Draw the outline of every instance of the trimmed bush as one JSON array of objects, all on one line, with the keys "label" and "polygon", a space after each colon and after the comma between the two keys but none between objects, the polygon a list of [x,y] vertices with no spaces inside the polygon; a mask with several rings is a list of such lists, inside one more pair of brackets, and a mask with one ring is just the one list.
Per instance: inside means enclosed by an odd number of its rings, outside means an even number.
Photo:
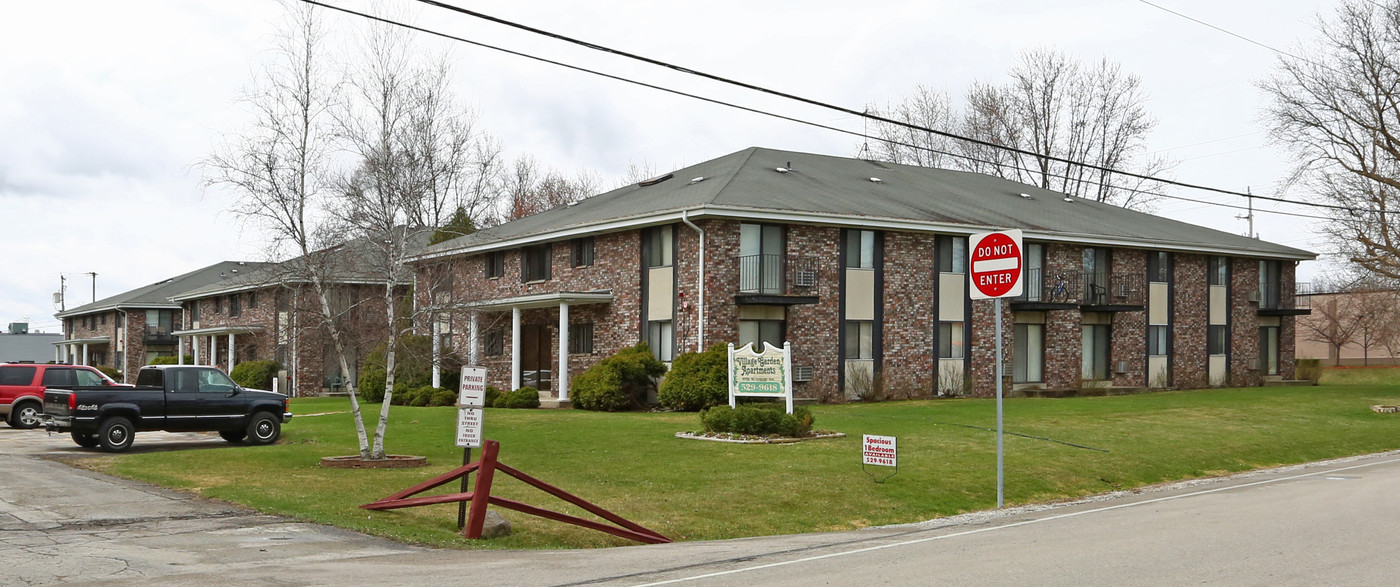
[{"label": "trimmed bush", "polygon": [[1315,385],[1319,382],[1322,372],[1321,359],[1300,359],[1296,359],[1295,375],[1296,379],[1312,381]]},{"label": "trimmed bush", "polygon": [[450,389],[440,388],[429,388],[433,390],[428,405],[433,406],[455,406],[458,399],[458,394]]},{"label": "trimmed bush", "polygon": [[[152,358],[148,364],[151,365],[175,365],[179,364],[179,357],[175,356],[161,356]],[[193,355],[185,355],[184,364],[189,365],[194,364]]]},{"label": "trimmed bush", "polygon": [[497,399],[502,395],[501,391],[493,386],[488,385],[485,390],[484,407],[493,407]]},{"label": "trimmed bush", "polygon": [[644,404],[647,391],[654,385],[654,379],[666,373],[666,365],[654,358],[646,343],[639,343],[603,360],[575,378],[571,383],[571,398],[575,406],[582,409],[600,411],[620,411]]},{"label": "trimmed bush", "polygon": [[[432,384],[432,341],[429,335],[403,335],[399,340],[396,354],[395,397],[391,402],[396,405],[412,405],[399,403],[400,384],[415,390]],[[365,402],[382,402],[387,378],[387,343],[381,343],[365,357],[357,383],[359,397]],[[459,386],[461,361],[455,354],[445,353],[441,359],[441,384],[443,389],[455,389]]]},{"label": "trimmed bush", "polygon": [[496,399],[492,404],[493,407],[501,408],[522,409],[531,409],[540,407],[539,392],[536,388],[530,387],[523,387],[511,392],[500,393]]},{"label": "trimmed bush", "polygon": [[786,437],[800,437],[808,435],[815,420],[809,409],[805,407],[794,407],[794,414],[785,414],[785,405],[774,403],[757,403],[753,404],[741,404],[736,409],[725,405],[713,407],[700,412],[701,423],[706,432],[729,433],[762,436],[776,435]]},{"label": "trimmed bush", "polygon": [[114,368],[101,365],[93,367],[95,368],[115,381],[121,381],[122,377],[121,372]]},{"label": "trimmed bush", "polygon": [[230,374],[231,378],[240,386],[251,389],[270,390],[272,386],[272,380],[276,377],[281,366],[277,361],[271,360],[256,360],[236,364]]},{"label": "trimmed bush", "polygon": [[728,403],[727,345],[717,343],[701,353],[686,353],[676,357],[658,392],[658,400],[661,406],[678,411],[697,411]]}]

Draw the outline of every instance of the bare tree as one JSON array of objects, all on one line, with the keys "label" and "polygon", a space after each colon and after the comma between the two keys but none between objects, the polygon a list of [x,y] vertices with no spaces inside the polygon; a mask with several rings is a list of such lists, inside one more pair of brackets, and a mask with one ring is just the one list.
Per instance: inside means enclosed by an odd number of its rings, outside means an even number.
[{"label": "bare tree", "polygon": [[1295,157],[1294,180],[1310,188],[1318,201],[1347,207],[1327,212],[1332,220],[1326,225],[1335,251],[1370,273],[1392,280],[1400,279],[1400,224],[1391,216],[1400,204],[1400,1],[1342,0],[1329,20],[1317,19],[1318,36],[1298,52],[1309,59],[1281,58],[1272,76],[1259,84],[1272,101],[1267,111],[1273,139],[1289,148]]},{"label": "bare tree", "polygon": [[238,195],[231,209],[240,217],[265,229],[273,239],[274,255],[291,250],[297,261],[284,264],[291,280],[310,283],[319,309],[319,316],[334,345],[342,375],[350,391],[353,416],[362,446],[366,439],[348,363],[340,310],[332,307],[329,280],[332,254],[342,237],[326,223],[330,195],[329,178],[334,140],[329,130],[331,109],[338,89],[330,74],[331,69],[323,52],[328,34],[315,7],[306,4],[287,2],[287,20],[278,39],[274,60],[255,76],[252,88],[241,100],[251,108],[254,119],[248,132],[226,136],[215,152],[200,162],[206,187],[220,186]]},{"label": "bare tree", "polygon": [[[1162,187],[1156,182],[1103,170],[1108,168],[1154,177],[1170,169],[1167,160],[1146,153],[1146,139],[1156,124],[1146,108],[1147,97],[1137,76],[1123,73],[1119,65],[1105,60],[1088,67],[1056,51],[1037,50],[1024,53],[1010,72],[1011,82],[1005,85],[974,83],[966,93],[965,105],[959,115],[948,96],[920,85],[911,96],[884,112],[885,117],[936,130],[950,130],[985,143],[962,141],[897,125],[883,124],[879,127],[880,142],[872,155],[898,163],[962,169],[999,176],[1082,197],[1132,208],[1146,207],[1152,198],[1148,192]],[[1015,148],[1035,155],[1027,155],[999,147]],[[1063,159],[1089,165],[1064,163]]]},{"label": "bare tree", "polygon": [[1354,344],[1361,348],[1363,355],[1363,366],[1369,365],[1370,351],[1377,348],[1383,348],[1396,337],[1396,309],[1397,297],[1394,290],[1372,289],[1357,293],[1357,300],[1354,305],[1356,326]]},{"label": "bare tree", "polygon": [[1330,355],[1340,364],[1341,349],[1355,341],[1357,330],[1360,324],[1357,318],[1357,299],[1354,293],[1349,291],[1337,291],[1324,296],[1314,296],[1314,302],[1311,307],[1311,314],[1299,320],[1297,326],[1308,340],[1328,345]]},{"label": "bare tree", "polygon": [[600,182],[594,173],[580,172],[571,178],[555,170],[542,171],[537,161],[532,156],[526,155],[517,158],[509,171],[504,174],[501,189],[508,204],[507,219],[514,220],[578,201],[596,193]]}]

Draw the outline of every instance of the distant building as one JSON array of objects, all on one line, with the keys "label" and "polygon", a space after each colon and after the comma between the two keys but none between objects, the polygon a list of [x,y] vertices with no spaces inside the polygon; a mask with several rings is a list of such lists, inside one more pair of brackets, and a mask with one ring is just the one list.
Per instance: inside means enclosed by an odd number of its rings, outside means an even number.
[{"label": "distant building", "polygon": [[53,343],[61,340],[63,335],[58,333],[29,333],[27,323],[17,322],[8,325],[6,331],[0,334],[0,362],[51,362],[54,358]]}]

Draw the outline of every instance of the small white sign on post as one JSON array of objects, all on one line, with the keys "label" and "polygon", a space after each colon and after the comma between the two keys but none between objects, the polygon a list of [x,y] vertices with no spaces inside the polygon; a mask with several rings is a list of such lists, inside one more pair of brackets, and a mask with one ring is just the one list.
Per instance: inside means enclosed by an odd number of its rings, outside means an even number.
[{"label": "small white sign on post", "polygon": [[456,446],[466,448],[481,447],[482,437],[482,426],[487,372],[485,368],[463,366],[461,372],[458,407],[459,411]]},{"label": "small white sign on post", "polygon": [[731,342],[728,347],[729,401],[731,408],[736,407],[736,397],[744,396],[757,397],[780,397],[786,399],[786,413],[793,414],[793,392],[790,342],[785,342],[781,349],[766,342],[762,342],[762,351],[756,351],[754,347],[755,343],[749,343],[736,349]]}]

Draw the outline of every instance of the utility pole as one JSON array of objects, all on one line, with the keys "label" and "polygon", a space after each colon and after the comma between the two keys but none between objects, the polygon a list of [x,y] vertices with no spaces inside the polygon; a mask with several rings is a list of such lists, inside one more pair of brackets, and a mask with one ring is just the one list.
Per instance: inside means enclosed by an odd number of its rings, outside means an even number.
[{"label": "utility pole", "polygon": [[1246,215],[1237,215],[1236,219],[1244,219],[1248,221],[1248,231],[1246,236],[1253,238],[1255,237],[1254,230],[1254,217],[1252,209],[1252,192],[1247,185],[1247,193],[1249,196],[1247,199],[1248,207],[1248,211]]},{"label": "utility pole", "polygon": [[66,311],[66,277],[60,272],[60,289],[59,293],[60,311]]},{"label": "utility pole", "polygon": [[92,299],[91,301],[95,303],[95,285],[97,273],[93,272],[87,272],[91,276],[92,284]]}]

